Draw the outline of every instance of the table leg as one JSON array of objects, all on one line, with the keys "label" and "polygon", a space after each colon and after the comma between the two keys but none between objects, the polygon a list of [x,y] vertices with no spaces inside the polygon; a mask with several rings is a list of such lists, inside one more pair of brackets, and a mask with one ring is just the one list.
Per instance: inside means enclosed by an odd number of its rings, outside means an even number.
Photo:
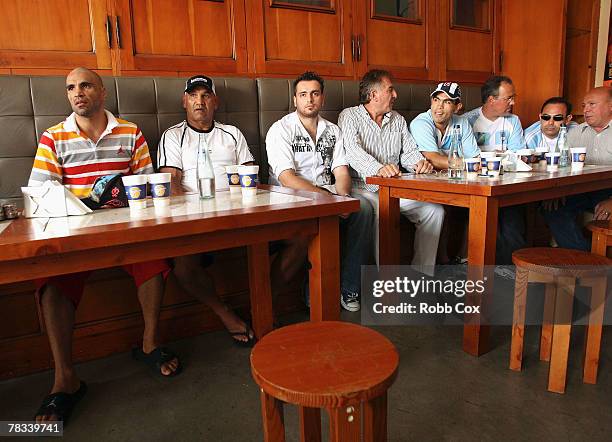
[{"label": "table leg", "polygon": [[387,439],[387,393],[385,392],[384,394],[367,402],[364,403],[364,436],[363,440],[366,442],[385,442]]},{"label": "table leg", "polygon": [[340,320],[340,268],[339,245],[339,229],[338,216],[320,217],[318,234],[313,237],[309,246],[309,257],[311,268],[309,274],[310,306],[310,317],[312,321],[331,320]]},{"label": "table leg", "polygon": [[300,442],[321,442],[321,414],[319,408],[301,407],[301,405],[298,410],[300,425]]},{"label": "table leg", "polygon": [[329,409],[330,421],[330,442],[356,442],[361,441],[361,404],[356,404],[343,407]]},{"label": "table leg", "polygon": [[253,328],[256,336],[259,340],[273,329],[273,310],[270,280],[270,267],[268,242],[252,244],[247,247],[249,278],[249,284],[252,320]]},{"label": "table leg", "polygon": [[390,197],[390,188],[381,186],[379,189],[379,242],[379,265],[400,265],[400,222],[399,199]]},{"label": "table leg", "polygon": [[281,401],[265,393],[262,388],[260,394],[262,413],[264,440],[266,442],[285,442],[285,433],[283,413],[283,405]]},{"label": "table leg", "polygon": [[561,393],[565,392],[568,357],[570,340],[573,303],[575,284],[575,279],[570,277],[559,277],[558,281],[555,308],[555,314],[553,330],[553,337],[549,371],[548,390],[554,392]]},{"label": "table leg", "polygon": [[[497,227],[498,215],[498,201],[494,198],[471,195],[470,199],[468,240],[468,271],[470,280],[481,280],[485,275],[485,265],[494,265],[495,261]],[[479,356],[489,351],[488,340],[490,329],[489,325],[480,325],[480,315],[472,314],[468,319],[468,323],[464,326],[463,345],[464,351],[475,356]],[[477,303],[484,298],[489,298],[493,296],[493,278],[488,278],[485,284],[485,291],[483,295],[473,299],[467,299],[471,303]],[[485,311],[486,304],[481,303],[481,312]]]}]

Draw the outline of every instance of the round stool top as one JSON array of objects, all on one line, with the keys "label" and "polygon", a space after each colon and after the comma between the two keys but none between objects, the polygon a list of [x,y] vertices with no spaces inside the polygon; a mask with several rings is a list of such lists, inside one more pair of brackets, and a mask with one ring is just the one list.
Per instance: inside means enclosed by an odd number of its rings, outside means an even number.
[{"label": "round stool top", "polygon": [[377,397],[384,393],[395,380],[399,361],[399,355],[393,344],[385,337],[374,330],[353,323],[330,321],[305,322],[281,328],[266,335],[256,344],[251,354],[251,369],[254,380],[267,394],[286,402],[308,407],[339,407]]},{"label": "round stool top", "polygon": [[513,263],[518,267],[522,267],[534,272],[559,276],[581,277],[599,275],[609,272],[612,264],[612,260],[605,257],[578,250],[560,248],[538,247],[517,250],[512,255]]},{"label": "round stool top", "polygon": [[602,233],[606,235],[612,235],[612,226],[610,221],[608,220],[596,220],[598,221],[593,221],[587,224],[587,226],[586,226],[590,231]]}]

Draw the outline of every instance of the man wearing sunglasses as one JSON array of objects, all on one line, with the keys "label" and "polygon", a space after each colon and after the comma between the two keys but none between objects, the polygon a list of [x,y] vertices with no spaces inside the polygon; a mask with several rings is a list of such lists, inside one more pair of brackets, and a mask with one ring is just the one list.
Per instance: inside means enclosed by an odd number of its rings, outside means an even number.
[{"label": "man wearing sunglasses", "polygon": [[[583,234],[581,225],[576,222],[577,216],[586,211],[593,212],[595,220],[609,220],[612,212],[612,189],[606,189],[555,200],[550,200],[543,203],[545,219],[549,226],[552,234],[560,247],[590,251],[590,243]],[[583,101],[583,109],[585,121],[568,134],[568,143],[570,147],[586,147],[586,164],[597,165],[612,165],[612,89],[608,87],[597,87],[588,92]]]},{"label": "man wearing sunglasses", "polygon": [[525,130],[525,137],[526,147],[530,149],[534,149],[538,147],[548,147],[550,152],[555,149],[561,125],[565,124],[569,130],[578,126],[572,121],[572,115],[571,113],[572,107],[571,103],[562,97],[551,97],[543,103],[539,117],[539,121],[535,122]]}]

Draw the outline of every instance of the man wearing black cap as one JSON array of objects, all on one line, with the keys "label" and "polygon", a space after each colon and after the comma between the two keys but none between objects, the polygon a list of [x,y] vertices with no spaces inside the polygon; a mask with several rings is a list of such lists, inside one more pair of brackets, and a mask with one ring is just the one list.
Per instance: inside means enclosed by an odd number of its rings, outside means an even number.
[{"label": "man wearing black cap", "polygon": [[[250,164],[255,160],[250,152],[245,138],[237,127],[220,123],[213,119],[219,103],[213,79],[204,75],[197,75],[187,80],[182,100],[186,112],[187,120],[167,129],[161,137],[158,152],[158,165],[160,172],[168,172],[172,175],[172,194],[198,193],[196,172],[197,160],[197,151],[202,144],[208,148],[214,166],[216,191],[228,191],[229,187],[224,166]],[[211,263],[212,256],[206,254],[178,257],[174,259],[174,272],[180,285],[189,293],[208,305],[219,317],[237,344],[251,346],[255,340],[254,335],[249,326],[215,296],[215,286],[211,275],[202,268]]]},{"label": "man wearing black cap", "polygon": [[410,131],[417,144],[420,151],[437,169],[448,169],[448,155],[452,140],[452,128],[458,125],[461,131],[461,140],[464,158],[473,158],[480,154],[472,129],[467,118],[456,114],[463,108],[461,101],[461,90],[458,84],[453,82],[438,83],[436,88],[431,94],[431,108],[426,112],[419,114],[410,124]]}]

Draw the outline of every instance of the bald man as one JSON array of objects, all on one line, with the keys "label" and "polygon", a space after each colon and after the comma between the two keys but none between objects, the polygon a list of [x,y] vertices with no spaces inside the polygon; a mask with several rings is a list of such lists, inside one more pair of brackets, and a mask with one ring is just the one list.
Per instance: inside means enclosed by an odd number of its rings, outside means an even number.
[{"label": "bald man", "polygon": [[[544,201],[544,216],[556,241],[560,247],[590,251],[590,243],[583,235],[582,228],[576,221],[577,215],[585,211],[592,211],[596,220],[608,220],[612,211],[612,188],[583,194],[571,196],[563,199]],[[568,143],[570,147],[587,147],[586,164],[603,165],[612,165],[612,129],[610,125],[612,118],[612,89],[608,87],[599,87],[593,89],[586,94],[583,101],[583,109],[585,121],[576,128],[568,133]]]},{"label": "bald man", "polygon": [[[29,186],[41,185],[48,180],[58,181],[80,198],[88,197],[94,182],[100,176],[119,174],[147,174],[153,172],[147,144],[141,132],[135,124],[116,118],[104,108],[106,92],[100,76],[85,68],[76,68],[66,77],[66,91],[73,113],[62,122],[46,130],[41,136],[29,181]],[[74,407],[85,394],[87,387],[77,376],[72,364],[72,336],[76,310],[83,293],[84,284],[90,272],[81,272],[36,280],[37,296],[40,303],[55,365],[54,383],[49,395],[45,397],[36,414],[36,421],[62,421],[66,424]],[[124,266],[125,270],[132,275],[138,288],[138,298],[142,308],[144,320],[143,346],[134,351],[134,356],[146,363],[163,376],[172,376],[179,372],[180,365],[177,357],[171,351],[160,346],[158,339],[158,319],[164,288],[164,279],[170,269],[164,260],[160,260]]]}]

